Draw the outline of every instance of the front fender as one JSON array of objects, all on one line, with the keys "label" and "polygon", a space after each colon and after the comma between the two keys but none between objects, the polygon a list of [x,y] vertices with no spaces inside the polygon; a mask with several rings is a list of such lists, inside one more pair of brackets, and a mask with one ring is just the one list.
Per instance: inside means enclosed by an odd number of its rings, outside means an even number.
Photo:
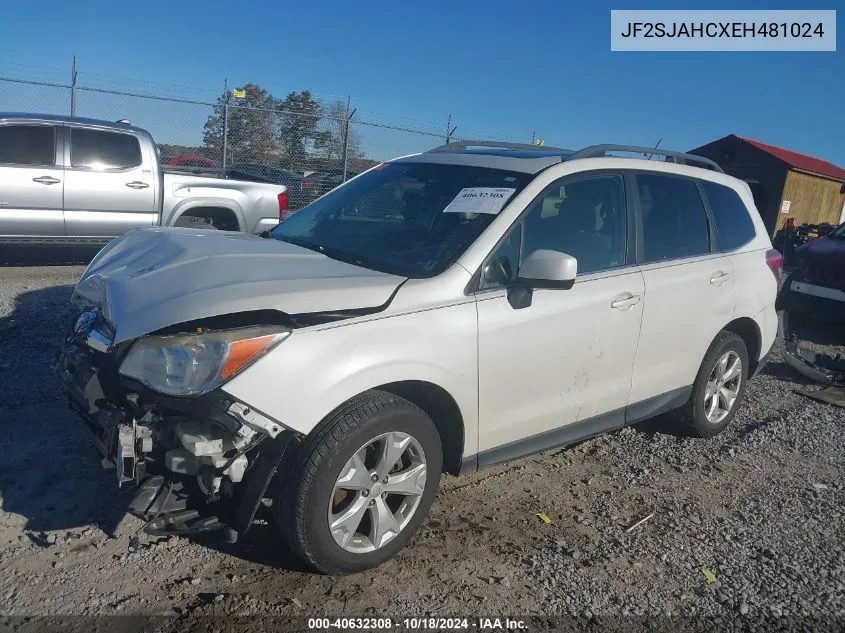
[{"label": "front fender", "polygon": [[398,381],[422,381],[437,385],[451,395],[460,409],[464,425],[464,455],[476,454],[478,446],[477,314],[474,300],[456,305],[395,316],[363,317],[329,325],[296,330],[288,339],[224,386],[224,390],[238,400],[295,431],[308,434],[335,408],[362,392]]}]

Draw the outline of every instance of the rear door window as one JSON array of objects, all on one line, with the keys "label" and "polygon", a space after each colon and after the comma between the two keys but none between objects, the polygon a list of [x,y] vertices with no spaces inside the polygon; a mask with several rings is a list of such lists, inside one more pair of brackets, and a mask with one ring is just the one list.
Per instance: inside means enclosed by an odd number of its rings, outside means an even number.
[{"label": "rear door window", "polygon": [[635,177],[642,227],[643,245],[643,264],[703,255],[710,252],[709,221],[696,182],[691,179],[679,176],[647,173],[637,173]]},{"label": "rear door window", "polygon": [[8,125],[0,126],[0,164],[28,165],[37,166],[53,166],[55,162],[55,126],[49,125],[31,125]]},{"label": "rear door window", "polygon": [[707,181],[702,181],[702,185],[709,203],[714,221],[715,221],[719,247],[720,251],[731,251],[751,241],[755,236],[755,228],[746,206],[736,191],[730,187]]},{"label": "rear door window", "polygon": [[127,169],[140,166],[142,162],[139,139],[133,135],[107,131],[82,128],[71,128],[71,165],[76,168],[105,169]]}]

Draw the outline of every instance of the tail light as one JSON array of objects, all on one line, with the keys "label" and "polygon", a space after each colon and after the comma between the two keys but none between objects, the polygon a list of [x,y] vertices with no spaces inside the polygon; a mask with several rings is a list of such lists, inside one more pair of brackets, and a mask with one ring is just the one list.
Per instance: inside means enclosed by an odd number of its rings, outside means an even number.
[{"label": "tail light", "polygon": [[300,191],[304,191],[307,187],[307,181],[303,179],[303,180],[300,181]]},{"label": "tail light", "polygon": [[284,220],[289,207],[288,192],[285,190],[277,195],[279,210],[279,219],[280,221]]},{"label": "tail light", "polygon": [[776,279],[780,284],[783,265],[783,256],[779,251],[772,249],[766,251],[766,262]]}]

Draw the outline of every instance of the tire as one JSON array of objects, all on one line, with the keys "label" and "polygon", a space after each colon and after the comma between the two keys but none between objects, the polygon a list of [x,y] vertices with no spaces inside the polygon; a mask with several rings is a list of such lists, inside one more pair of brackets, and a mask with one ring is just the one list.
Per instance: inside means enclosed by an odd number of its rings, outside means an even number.
[{"label": "tire", "polygon": [[204,218],[193,216],[187,216],[183,215],[176,220],[172,226],[176,227],[209,230],[219,230],[211,221]]},{"label": "tire", "polygon": [[[705,355],[695,380],[690,399],[675,415],[688,434],[703,438],[712,437],[720,433],[731,423],[743,401],[748,380],[749,361],[747,348],[742,338],[735,333],[723,330],[716,337]],[[719,397],[718,412],[709,418],[704,405],[712,403],[708,390],[709,385],[720,360],[727,357],[730,365],[731,359],[738,358],[740,363],[738,385],[736,385],[736,395],[732,404],[727,409],[727,413],[722,416],[722,405],[727,403],[725,398]],[[732,393],[735,382],[733,378],[725,384],[726,393]]]},{"label": "tire", "polygon": [[[411,402],[387,392],[369,391],[343,405],[330,414],[300,448],[286,469],[273,496],[274,521],[292,551],[317,571],[335,575],[353,573],[376,567],[395,555],[407,544],[424,520],[435,497],[442,470],[442,446],[437,428],[427,414]],[[385,461],[377,462],[388,438],[393,439],[392,446],[406,446],[401,454],[402,468],[390,470]],[[400,476],[406,473],[414,484],[414,494],[381,493],[381,485],[396,486]],[[383,528],[380,533],[376,527],[375,516],[386,517],[389,509],[394,522],[378,522]],[[343,516],[353,516],[346,527],[337,527],[333,533],[329,526],[332,520],[337,526]],[[362,468],[350,467],[354,456],[362,456]],[[394,483],[384,483],[381,474],[393,472]],[[359,486],[357,491],[338,490],[339,485]],[[342,484],[338,479],[345,473],[350,484]],[[386,524],[398,529],[384,530]],[[352,473],[364,473],[357,478]],[[357,525],[357,531],[349,529]]]}]

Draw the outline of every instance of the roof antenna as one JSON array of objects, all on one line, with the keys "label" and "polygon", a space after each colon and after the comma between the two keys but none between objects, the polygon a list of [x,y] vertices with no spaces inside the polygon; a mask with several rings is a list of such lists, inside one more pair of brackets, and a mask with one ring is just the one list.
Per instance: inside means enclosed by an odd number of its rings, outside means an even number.
[{"label": "roof antenna", "polygon": [[[662,136],[655,145],[653,149],[655,149],[656,150],[662,141]],[[654,154],[650,153],[647,156],[647,160],[651,160],[651,159],[653,155]]]}]

